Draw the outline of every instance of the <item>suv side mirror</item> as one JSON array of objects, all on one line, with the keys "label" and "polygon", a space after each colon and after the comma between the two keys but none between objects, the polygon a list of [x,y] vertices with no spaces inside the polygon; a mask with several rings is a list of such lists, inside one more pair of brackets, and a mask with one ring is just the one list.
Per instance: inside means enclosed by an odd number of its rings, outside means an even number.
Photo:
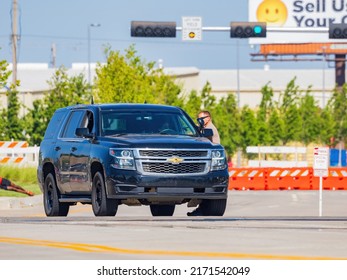
[{"label": "suv side mirror", "polygon": [[81,137],[93,139],[95,136],[94,134],[90,133],[89,134],[89,129],[87,128],[76,128],[75,135],[79,137]]},{"label": "suv side mirror", "polygon": [[197,121],[199,125],[199,130],[202,131],[204,127],[205,123],[204,124],[204,119],[208,117],[206,116],[204,117],[197,118]]},{"label": "suv side mirror", "polygon": [[211,137],[212,139],[213,134],[213,130],[209,128],[205,128],[204,130],[203,128],[202,135],[202,136],[210,139]]}]

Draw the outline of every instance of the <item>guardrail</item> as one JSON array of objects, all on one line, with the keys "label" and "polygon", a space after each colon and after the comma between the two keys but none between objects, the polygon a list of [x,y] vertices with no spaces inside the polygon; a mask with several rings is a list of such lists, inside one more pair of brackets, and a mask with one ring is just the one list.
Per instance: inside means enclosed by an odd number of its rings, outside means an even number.
[{"label": "guardrail", "polygon": [[[276,168],[252,168],[247,167],[243,168],[229,168],[229,189],[232,190],[319,190],[319,177],[313,177],[313,167]],[[347,190],[347,168],[329,168],[328,176],[323,178],[323,190]]]}]

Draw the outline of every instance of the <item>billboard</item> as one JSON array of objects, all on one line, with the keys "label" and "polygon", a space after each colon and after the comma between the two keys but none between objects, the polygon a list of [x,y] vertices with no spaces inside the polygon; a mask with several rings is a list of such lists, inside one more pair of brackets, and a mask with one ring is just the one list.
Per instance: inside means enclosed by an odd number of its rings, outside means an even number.
[{"label": "billboard", "polygon": [[314,29],[323,27],[328,28],[330,23],[347,23],[347,0],[249,0],[249,10],[248,21],[262,21],[266,22],[268,27],[284,27],[283,32],[267,32],[267,38],[253,38],[249,40],[251,44],[296,43],[334,42],[342,40],[333,40],[329,39],[328,31],[323,33],[309,32],[286,32],[284,28],[309,28]]}]

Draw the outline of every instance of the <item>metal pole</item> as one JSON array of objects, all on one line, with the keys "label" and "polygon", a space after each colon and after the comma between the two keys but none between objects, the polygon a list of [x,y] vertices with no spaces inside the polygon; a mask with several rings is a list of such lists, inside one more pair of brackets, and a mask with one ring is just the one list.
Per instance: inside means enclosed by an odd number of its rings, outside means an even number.
[{"label": "metal pole", "polygon": [[[237,75],[237,106],[240,111],[240,70],[239,53],[239,39],[237,39],[236,42],[236,57]],[[242,149],[238,148],[237,153],[237,167],[241,167],[241,150]]]},{"label": "metal pole", "polygon": [[239,67],[240,69],[239,62],[239,41],[237,38],[236,42],[236,46],[237,50],[236,52],[237,58],[236,56],[237,73],[237,91],[238,107],[240,110],[240,75],[239,71],[240,73]]},{"label": "metal pole", "polygon": [[319,178],[319,215],[321,218],[322,214],[322,198],[323,180],[321,175]]},{"label": "metal pole", "polygon": [[91,83],[91,52],[91,27],[99,27],[102,25],[98,23],[94,24],[89,24],[88,27],[88,80],[89,86]]},{"label": "metal pole", "polygon": [[[322,34],[329,32],[329,28],[327,27],[314,27],[310,28],[310,27],[305,28],[297,27],[267,27],[267,32],[272,33],[280,32],[281,33],[324,33]],[[202,31],[230,31],[230,26],[226,27],[219,27],[215,26],[217,27],[201,27]],[[179,26],[176,26],[176,31],[182,31],[183,28]]]},{"label": "metal pole", "polygon": [[322,94],[322,107],[324,108],[326,104],[325,97],[325,65],[326,61],[325,52],[326,46],[324,46],[322,47],[323,51],[323,74],[322,72],[323,76],[323,81],[322,81],[323,83],[322,88],[323,86],[322,91],[323,91]]},{"label": "metal pole", "polygon": [[88,25],[88,36],[87,34],[88,42],[88,84],[90,85],[91,80],[91,76],[90,61],[90,29],[91,25]]},{"label": "metal pole", "polygon": [[17,80],[17,42],[18,38],[17,29],[17,0],[13,0],[12,9],[12,36],[11,34],[12,40],[12,84],[15,85]]}]

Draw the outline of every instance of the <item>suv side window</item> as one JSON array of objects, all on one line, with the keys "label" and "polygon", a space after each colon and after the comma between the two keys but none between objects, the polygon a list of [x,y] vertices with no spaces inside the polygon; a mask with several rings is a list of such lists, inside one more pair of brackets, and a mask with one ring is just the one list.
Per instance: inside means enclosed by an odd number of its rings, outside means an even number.
[{"label": "suv side window", "polygon": [[57,129],[61,127],[61,124],[64,119],[67,113],[66,109],[65,111],[59,111],[55,113],[50,121],[45,133],[44,138],[45,139],[54,139],[57,134]]},{"label": "suv side window", "polygon": [[62,137],[63,138],[76,138],[75,132],[76,130],[80,125],[82,116],[84,115],[85,111],[81,110],[77,110],[79,111],[72,111],[72,113],[70,115],[66,125],[63,132]]},{"label": "suv side window", "polygon": [[91,111],[87,111],[85,115],[84,115],[80,126],[78,127],[87,128],[88,128],[89,133],[95,132],[94,131],[94,117],[92,112]]}]

